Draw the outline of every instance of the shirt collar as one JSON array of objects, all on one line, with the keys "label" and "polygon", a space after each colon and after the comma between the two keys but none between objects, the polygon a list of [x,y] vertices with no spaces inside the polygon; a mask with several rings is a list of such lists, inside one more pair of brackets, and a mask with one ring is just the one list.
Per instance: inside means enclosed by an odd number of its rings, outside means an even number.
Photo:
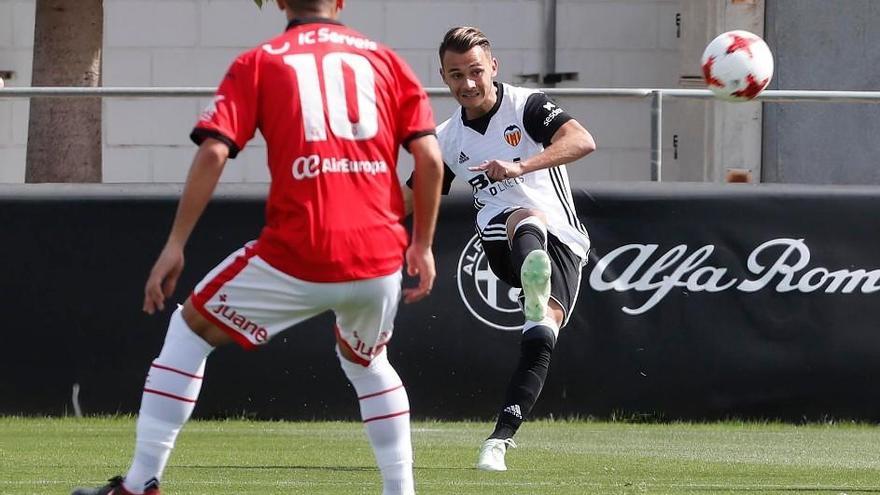
[{"label": "shirt collar", "polygon": [[464,125],[473,129],[482,134],[485,134],[491,119],[497,112],[500,108],[503,97],[503,84],[493,80],[493,84],[496,89],[496,101],[491,109],[485,114],[475,119],[469,120],[467,119],[465,109],[461,108],[461,117]]},{"label": "shirt collar", "polygon": [[311,16],[309,17],[300,17],[290,20],[286,28],[286,30],[303,25],[308,24],[326,24],[343,25],[342,23],[336,20],[322,17]]}]

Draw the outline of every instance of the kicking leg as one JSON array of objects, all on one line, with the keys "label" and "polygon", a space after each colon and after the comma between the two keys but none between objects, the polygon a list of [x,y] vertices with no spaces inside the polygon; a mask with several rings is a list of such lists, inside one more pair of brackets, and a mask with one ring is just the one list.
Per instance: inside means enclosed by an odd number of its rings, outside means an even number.
[{"label": "kicking leg", "polygon": [[524,296],[523,311],[527,320],[536,322],[542,320],[546,314],[550,293],[551,261],[546,251],[547,235],[546,224],[543,216],[538,210],[517,210],[507,220],[507,228],[511,254],[511,263],[521,282]]}]

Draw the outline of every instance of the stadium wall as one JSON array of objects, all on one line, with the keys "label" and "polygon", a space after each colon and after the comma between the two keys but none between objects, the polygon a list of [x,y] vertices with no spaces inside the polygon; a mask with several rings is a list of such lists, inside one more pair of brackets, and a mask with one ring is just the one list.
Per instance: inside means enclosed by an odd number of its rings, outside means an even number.
[{"label": "stadium wall", "polygon": [[[790,420],[837,418],[880,419],[875,383],[880,371],[880,341],[876,327],[880,281],[880,241],[868,212],[880,210],[880,190],[865,187],[721,186],[690,184],[596,184],[573,192],[594,244],[571,325],[562,332],[537,416],[618,416],[697,420],[728,417],[775,418]],[[145,371],[161,346],[169,312],[151,317],[141,314],[142,284],[167,232],[175,208],[178,186],[127,187],[107,186],[0,186],[0,221],[4,236],[0,256],[5,261],[0,286],[4,326],[0,348],[0,414],[73,414],[79,407],[85,415],[137,411]],[[429,301],[401,307],[390,354],[408,388],[416,418],[489,418],[496,409],[517,356],[519,319],[512,292],[489,273],[478,245],[473,244],[472,207],[467,195],[453,195],[444,202],[436,245],[438,280]],[[333,354],[332,315],[326,314],[287,332],[256,352],[245,352],[234,346],[218,350],[209,360],[197,416],[311,419],[356,418],[358,406]],[[258,234],[263,212],[263,186],[225,185],[210,205],[187,250],[187,267],[172,301],[181,302],[200,277],[232,251]]]},{"label": "stadium wall", "polygon": [[[283,17],[271,3],[259,11],[251,0],[105,0],[103,86],[216,86],[232,59],[239,53],[282,31]],[[475,2],[456,0],[354,0],[348,2],[341,20],[398,50],[427,87],[442,87],[436,49],[446,29],[455,25],[479,25],[490,37],[500,64],[499,80],[515,83],[528,80],[520,76],[545,74],[545,49],[544,0],[494,0]],[[558,0],[556,71],[578,73],[578,79],[560,84],[565,87],[675,87],[680,72],[675,20],[679,0]],[[201,109],[209,103],[209,98],[140,99],[114,98],[104,101],[104,183],[178,183],[184,180],[194,149],[187,137]],[[595,133],[602,148],[573,172],[581,180],[647,180],[650,176],[649,101],[567,98],[560,102]],[[9,86],[30,86],[35,0],[1,0],[0,5],[0,70],[12,70],[16,73]],[[0,183],[23,183],[29,103],[23,99],[0,99]],[[266,183],[265,147],[259,135],[224,172],[224,183]],[[450,97],[432,98],[438,122],[450,116],[455,103]],[[671,152],[671,131],[664,141]],[[670,179],[677,177],[670,161]],[[526,86],[541,85],[529,79]],[[404,167],[411,163],[404,153]]]},{"label": "stadium wall", "polygon": [[[770,88],[775,89],[877,91],[880,87],[880,53],[876,48],[880,43],[880,3],[873,0],[850,0],[843,2],[827,2],[820,0],[767,0],[767,42],[785,56],[776,58],[776,74]],[[784,104],[765,104],[763,161],[765,165],[763,177],[764,182],[824,184],[880,184],[877,162],[878,148],[876,136],[880,135],[880,110],[877,105],[854,104],[840,105],[812,103]]]}]

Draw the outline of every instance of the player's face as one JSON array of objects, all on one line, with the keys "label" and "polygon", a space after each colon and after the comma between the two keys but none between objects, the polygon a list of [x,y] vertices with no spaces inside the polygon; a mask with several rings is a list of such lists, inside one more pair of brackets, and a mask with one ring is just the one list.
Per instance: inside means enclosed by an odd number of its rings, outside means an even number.
[{"label": "player's face", "polygon": [[441,76],[456,100],[465,110],[468,119],[474,119],[488,112],[495,103],[496,95],[492,82],[497,73],[497,60],[481,47],[477,46],[464,53],[458,53],[447,50],[443,55],[441,62]]}]

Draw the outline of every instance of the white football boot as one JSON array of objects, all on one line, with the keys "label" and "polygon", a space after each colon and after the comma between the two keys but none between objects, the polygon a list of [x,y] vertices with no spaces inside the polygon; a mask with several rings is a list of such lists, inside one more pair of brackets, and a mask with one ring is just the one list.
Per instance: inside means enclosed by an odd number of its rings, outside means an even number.
[{"label": "white football boot", "polygon": [[545,316],[549,300],[550,292],[551,260],[545,250],[536,250],[531,252],[525,257],[521,270],[521,283],[525,298],[523,308],[525,319],[532,321],[541,321]]},{"label": "white football boot", "polygon": [[508,448],[517,448],[512,438],[507,439],[488,439],[484,442],[480,451],[478,460],[476,467],[481,470],[499,472],[508,470],[505,463],[505,455]]}]

